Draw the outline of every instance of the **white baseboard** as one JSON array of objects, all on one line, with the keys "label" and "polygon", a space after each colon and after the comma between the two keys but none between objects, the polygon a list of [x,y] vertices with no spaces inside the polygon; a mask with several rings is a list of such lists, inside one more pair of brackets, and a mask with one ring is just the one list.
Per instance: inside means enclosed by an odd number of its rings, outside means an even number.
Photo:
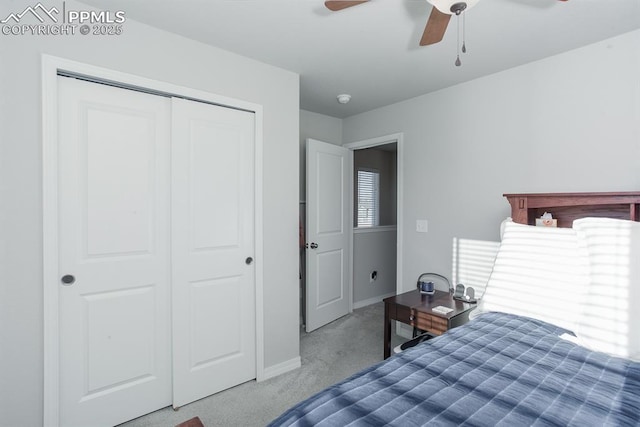
[{"label": "white baseboard", "polygon": [[396,295],[394,291],[391,293],[382,295],[367,299],[362,301],[354,302],[353,307],[353,309],[357,309],[373,304],[380,302],[384,299],[388,297]]},{"label": "white baseboard", "polygon": [[259,382],[267,380],[293,370],[297,369],[301,367],[301,359],[299,356],[290,360],[268,367],[264,368],[263,375],[256,380]]}]

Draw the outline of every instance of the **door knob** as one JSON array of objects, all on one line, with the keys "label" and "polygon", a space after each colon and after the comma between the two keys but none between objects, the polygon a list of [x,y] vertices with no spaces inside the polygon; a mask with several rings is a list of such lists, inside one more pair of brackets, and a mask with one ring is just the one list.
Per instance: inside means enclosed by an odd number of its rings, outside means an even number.
[{"label": "door knob", "polygon": [[246,264],[248,265],[252,264],[253,260],[253,258],[251,257],[247,257],[245,261]]},{"label": "door knob", "polygon": [[61,282],[65,285],[68,286],[73,284],[75,281],[75,277],[72,275],[65,275],[61,278]]},{"label": "door knob", "polygon": [[318,244],[313,242],[310,245],[311,249],[316,249],[318,248]]}]

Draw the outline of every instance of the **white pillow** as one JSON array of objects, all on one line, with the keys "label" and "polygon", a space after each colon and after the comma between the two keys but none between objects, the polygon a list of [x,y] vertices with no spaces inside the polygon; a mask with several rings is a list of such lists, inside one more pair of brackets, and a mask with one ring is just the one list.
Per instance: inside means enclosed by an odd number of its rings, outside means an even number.
[{"label": "white pillow", "polygon": [[574,221],[573,227],[588,251],[591,275],[591,283],[577,331],[578,335],[587,346],[595,350],[606,352],[613,355],[640,360],[640,309],[634,304],[640,301],[640,223],[630,221],[604,218],[585,218]]},{"label": "white pillow", "polygon": [[585,291],[589,283],[587,258],[584,249],[578,242],[577,234],[574,229],[530,226],[505,221],[502,242],[485,292],[479,306],[478,312],[497,311],[535,318],[574,331],[577,326]]}]

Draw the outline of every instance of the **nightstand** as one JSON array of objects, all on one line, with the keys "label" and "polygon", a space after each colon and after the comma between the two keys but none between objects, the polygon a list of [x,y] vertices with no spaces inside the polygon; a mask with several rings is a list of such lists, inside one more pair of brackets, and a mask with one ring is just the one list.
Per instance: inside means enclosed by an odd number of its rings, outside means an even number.
[{"label": "nightstand", "polygon": [[[432,295],[421,294],[418,290],[414,290],[384,299],[385,308],[384,329],[384,359],[389,358],[391,351],[391,322],[395,320],[436,335],[440,335],[450,329],[462,325],[468,321],[470,311],[474,309],[477,305],[467,303],[453,299],[453,293],[437,291]],[[446,315],[431,310],[438,305],[454,309]]]}]

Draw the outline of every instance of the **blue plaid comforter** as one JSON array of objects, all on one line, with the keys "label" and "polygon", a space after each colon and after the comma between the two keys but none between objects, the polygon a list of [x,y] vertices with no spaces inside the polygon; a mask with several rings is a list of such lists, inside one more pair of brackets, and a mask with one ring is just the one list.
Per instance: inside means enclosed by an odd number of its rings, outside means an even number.
[{"label": "blue plaid comforter", "polygon": [[442,336],[423,343],[357,374],[296,405],[270,424],[274,426],[418,426],[422,425],[443,426],[457,425],[482,426],[640,426],[640,364],[592,351],[559,338],[564,330],[537,320],[499,313],[488,313],[461,327],[452,330]]}]

